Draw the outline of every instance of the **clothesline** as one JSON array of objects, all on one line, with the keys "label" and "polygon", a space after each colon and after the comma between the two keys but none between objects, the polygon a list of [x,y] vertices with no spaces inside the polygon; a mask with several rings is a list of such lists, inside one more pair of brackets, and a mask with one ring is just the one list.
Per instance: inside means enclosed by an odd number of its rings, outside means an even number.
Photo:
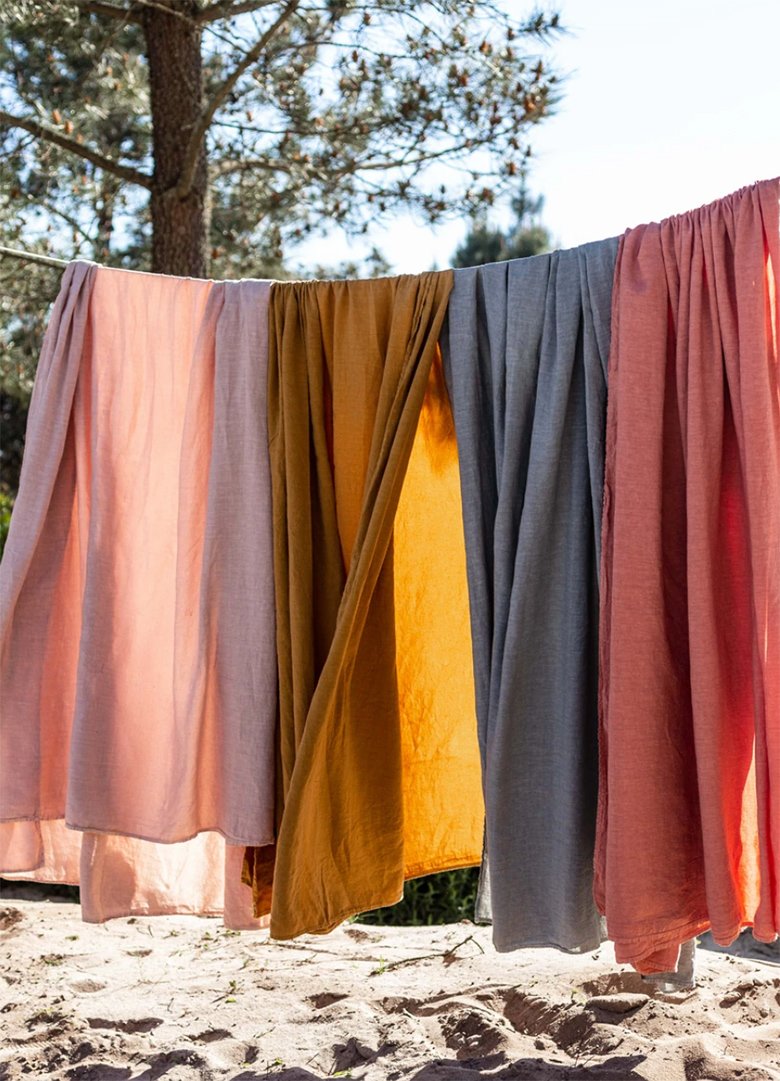
[{"label": "clothesline", "polygon": [[68,265],[68,261],[35,253],[31,253],[3,246],[0,246],[0,257],[4,257],[15,258],[24,261],[34,262],[39,264],[63,269]]},{"label": "clothesline", "polygon": [[[0,258],[4,257],[13,258],[23,261],[27,261],[53,267],[58,269],[67,267],[70,261],[37,253],[27,252],[23,250],[0,245]],[[87,262],[92,262],[92,260],[83,260]]]}]

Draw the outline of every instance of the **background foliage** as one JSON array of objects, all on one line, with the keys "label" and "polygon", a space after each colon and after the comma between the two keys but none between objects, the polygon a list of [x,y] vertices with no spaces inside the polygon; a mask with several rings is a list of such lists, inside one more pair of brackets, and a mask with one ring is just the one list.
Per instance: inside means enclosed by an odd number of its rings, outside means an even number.
[{"label": "background foliage", "polygon": [[[313,268],[300,265],[296,250],[307,237],[340,229],[358,238],[374,223],[412,209],[422,226],[445,218],[481,215],[516,186],[531,153],[530,132],[554,108],[559,79],[547,60],[546,47],[559,28],[558,14],[535,12],[518,19],[492,0],[219,0],[4,0],[0,6],[0,245],[149,270],[156,232],[175,226],[152,217],[154,204],[185,202],[193,149],[204,156],[202,212],[181,226],[203,233],[201,269],[156,266],[164,272],[263,277],[310,276]],[[29,395],[43,323],[58,286],[52,270],[20,266],[0,259],[0,390],[24,402]],[[161,73],[169,81],[155,103],[150,93],[150,46],[156,35],[171,33],[171,20],[190,29],[200,75],[197,88],[183,88],[174,70]],[[181,132],[177,147],[159,144],[166,110],[182,96],[195,98],[196,133]],[[315,269],[364,276],[388,270],[378,252],[367,264]],[[181,168],[165,179],[162,161],[179,155]]]}]

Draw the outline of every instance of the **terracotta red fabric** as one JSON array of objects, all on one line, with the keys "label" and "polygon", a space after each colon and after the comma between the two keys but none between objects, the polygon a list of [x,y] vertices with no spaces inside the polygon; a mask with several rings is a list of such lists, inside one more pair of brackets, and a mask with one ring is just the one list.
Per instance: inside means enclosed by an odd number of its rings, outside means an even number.
[{"label": "terracotta red fabric", "polygon": [[777,342],[778,203],[780,180],[763,181],[696,211],[629,231],[621,242],[614,282],[602,563],[600,730],[601,773],[595,893],[619,959],[648,974],[674,968],[680,943],[710,926],[717,942],[726,944],[748,925],[759,940],[772,941],[780,927],[780,385]]}]

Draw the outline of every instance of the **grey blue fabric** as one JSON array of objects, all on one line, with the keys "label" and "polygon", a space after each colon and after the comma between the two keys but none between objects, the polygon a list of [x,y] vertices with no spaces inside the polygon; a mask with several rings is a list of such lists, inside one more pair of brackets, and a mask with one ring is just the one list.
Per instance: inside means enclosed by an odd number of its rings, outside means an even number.
[{"label": "grey blue fabric", "polygon": [[477,714],[486,806],[486,858],[478,902],[477,918],[492,917],[494,944],[500,952],[528,946],[552,946],[576,952],[594,949],[603,938],[602,924],[592,898],[592,869],[597,797],[597,671],[598,585],[606,396],[612,281],[618,241],[611,239],[552,254],[456,271],[442,345],[459,451],[474,658]]}]

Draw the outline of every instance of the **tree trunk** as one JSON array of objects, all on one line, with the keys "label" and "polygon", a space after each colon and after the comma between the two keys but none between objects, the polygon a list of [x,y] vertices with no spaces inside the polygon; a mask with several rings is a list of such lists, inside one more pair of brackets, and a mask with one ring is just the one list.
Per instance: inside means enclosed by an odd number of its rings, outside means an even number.
[{"label": "tree trunk", "polygon": [[207,274],[208,230],[208,176],[205,140],[201,143],[191,190],[183,199],[176,194],[191,133],[200,116],[203,104],[201,28],[179,16],[192,17],[198,9],[195,0],[156,0],[156,6],[143,7],[143,20],[150,84],[154,170],[154,184],[151,195],[152,239],[152,272],[203,278]]}]

